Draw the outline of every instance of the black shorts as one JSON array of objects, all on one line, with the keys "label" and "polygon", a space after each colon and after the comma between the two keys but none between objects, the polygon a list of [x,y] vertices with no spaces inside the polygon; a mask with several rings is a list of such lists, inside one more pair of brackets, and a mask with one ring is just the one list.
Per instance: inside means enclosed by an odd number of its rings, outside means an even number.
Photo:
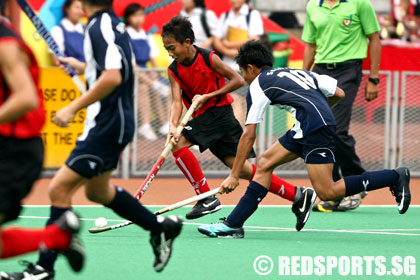
[{"label": "black shorts", "polygon": [[[238,144],[243,131],[241,125],[236,119],[233,112],[232,106],[228,106],[216,107],[212,107],[202,114],[188,122],[182,132],[186,139],[192,143],[199,146],[201,153],[208,149],[218,158],[224,163],[227,156],[235,156],[236,154]],[[251,158],[256,156],[254,150],[252,149],[248,157]]]},{"label": "black shorts", "polygon": [[88,140],[90,141],[77,141],[75,147],[66,161],[66,165],[75,172],[84,177],[89,179],[95,176],[99,176],[106,172],[116,168],[120,159],[121,153],[127,144],[109,143],[103,143],[96,141]]},{"label": "black shorts", "polygon": [[334,163],[335,161],[334,151],[335,143],[334,137],[335,133],[335,126],[324,126],[303,137],[299,139],[294,139],[293,134],[291,130],[287,131],[287,133],[279,139],[280,144],[288,150],[298,155],[304,159],[305,163],[314,164],[319,164]]},{"label": "black shorts", "polygon": [[0,136],[0,216],[4,216],[0,220],[0,225],[5,222],[16,219],[20,213],[21,207],[21,201],[30,191],[34,183],[39,177],[42,170],[44,155],[44,148],[41,138],[22,139],[8,138]]}]

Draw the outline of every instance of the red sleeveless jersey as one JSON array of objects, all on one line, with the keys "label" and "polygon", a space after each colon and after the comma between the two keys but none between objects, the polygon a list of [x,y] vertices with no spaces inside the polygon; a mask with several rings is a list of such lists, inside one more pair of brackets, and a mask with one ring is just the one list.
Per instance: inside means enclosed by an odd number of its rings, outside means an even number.
[{"label": "red sleeveless jersey", "polygon": [[[173,76],[180,86],[182,91],[182,98],[186,107],[189,108],[195,95],[204,95],[216,91],[225,85],[225,77],[217,72],[213,68],[212,57],[216,53],[213,51],[209,51],[195,46],[196,50],[196,54],[193,60],[190,64],[184,64],[174,61],[171,64],[168,69],[169,73]],[[228,94],[224,94],[211,99],[193,114],[196,116],[203,114],[208,109],[215,106],[218,107],[230,105],[233,101],[233,98]]]},{"label": "red sleeveless jersey", "polygon": [[[30,57],[30,63],[29,70],[38,92],[39,106],[35,109],[28,112],[23,116],[13,122],[0,125],[0,136],[23,139],[28,138],[39,137],[40,133],[45,121],[45,116],[43,96],[39,86],[39,68],[35,58],[31,50],[25,44],[21,38],[12,31],[11,25],[3,21],[0,21],[0,44],[7,42],[14,42]],[[9,88],[0,69],[0,107],[13,92]]]}]

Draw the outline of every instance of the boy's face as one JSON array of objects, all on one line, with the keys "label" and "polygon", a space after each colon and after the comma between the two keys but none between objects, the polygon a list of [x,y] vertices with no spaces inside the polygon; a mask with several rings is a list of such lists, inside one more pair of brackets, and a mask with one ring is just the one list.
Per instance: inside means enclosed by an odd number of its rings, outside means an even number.
[{"label": "boy's face", "polygon": [[180,63],[184,62],[186,60],[191,60],[188,56],[189,52],[188,51],[191,46],[190,41],[189,39],[188,39],[182,43],[181,43],[177,41],[176,40],[174,36],[164,36],[166,37],[162,37],[162,40],[165,48],[168,52],[169,56],[170,56],[176,61]]},{"label": "boy's face", "polygon": [[259,75],[257,74],[255,74],[252,68],[248,66],[246,69],[242,67],[240,67],[240,70],[245,81],[250,85],[254,79]]}]

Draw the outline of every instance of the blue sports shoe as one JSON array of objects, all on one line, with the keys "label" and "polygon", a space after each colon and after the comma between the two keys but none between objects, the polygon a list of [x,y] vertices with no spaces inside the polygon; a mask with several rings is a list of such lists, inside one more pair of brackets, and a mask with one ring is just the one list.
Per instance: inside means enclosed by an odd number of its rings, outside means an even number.
[{"label": "blue sports shoe", "polygon": [[228,226],[223,218],[220,220],[224,220],[223,222],[215,223],[208,225],[200,226],[198,229],[199,232],[206,235],[210,237],[215,237],[236,238],[244,238],[244,231],[243,227],[237,228],[233,228]]}]

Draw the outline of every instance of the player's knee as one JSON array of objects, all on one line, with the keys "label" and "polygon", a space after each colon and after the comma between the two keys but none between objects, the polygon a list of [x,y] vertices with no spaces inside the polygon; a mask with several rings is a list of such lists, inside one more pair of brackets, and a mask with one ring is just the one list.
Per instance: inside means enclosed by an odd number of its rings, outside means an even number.
[{"label": "player's knee", "polygon": [[316,190],[317,196],[318,196],[320,200],[325,201],[336,199],[336,194],[334,190],[334,188],[328,187],[318,187],[318,188],[314,186],[314,187]]},{"label": "player's knee", "polygon": [[51,184],[49,187],[48,192],[50,199],[52,203],[65,201],[68,200],[71,195],[70,193],[66,191],[66,189],[59,186],[60,185]]},{"label": "player's knee", "polygon": [[269,159],[263,155],[259,158],[257,166],[257,171],[264,172],[264,173],[272,170],[271,164]]},{"label": "player's knee", "polygon": [[111,196],[108,192],[104,191],[102,192],[98,192],[94,190],[91,190],[87,188],[85,188],[85,194],[87,198],[91,201],[96,203],[105,205],[110,203],[112,200]]},{"label": "player's knee", "polygon": [[89,200],[93,202],[100,203],[102,202],[100,196],[96,193],[90,190],[89,191],[86,187],[85,192],[85,194],[88,199]]}]

